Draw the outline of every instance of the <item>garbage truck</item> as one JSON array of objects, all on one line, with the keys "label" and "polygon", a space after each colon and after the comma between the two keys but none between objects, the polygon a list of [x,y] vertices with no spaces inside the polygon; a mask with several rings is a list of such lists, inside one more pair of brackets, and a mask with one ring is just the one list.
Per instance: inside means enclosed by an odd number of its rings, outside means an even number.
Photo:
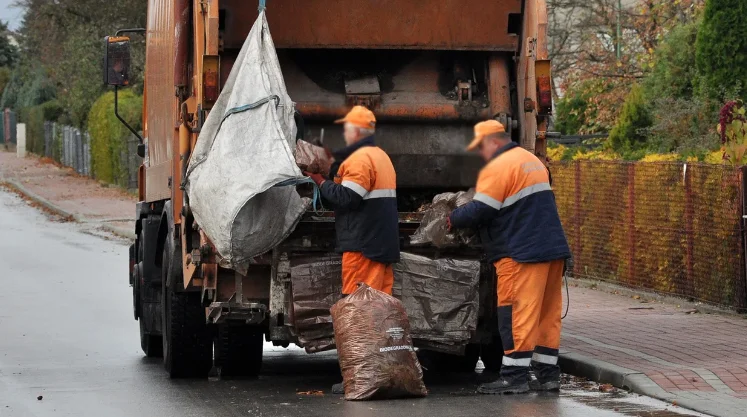
[{"label": "garbage truck", "polygon": [[[332,123],[356,104],[370,108],[377,116],[376,142],[390,156],[396,171],[401,250],[424,259],[481,261],[479,244],[443,248],[409,243],[423,216],[417,210],[438,194],[472,188],[483,161],[465,151],[476,122],[495,118],[505,125],[514,140],[544,160],[552,102],[551,66],[548,56],[546,4],[544,0],[266,0],[148,0],[147,28],[124,29],[105,39],[105,82],[116,91],[129,85],[131,34],[141,32],[146,40],[142,132],[132,129],[141,139],[137,153],[144,159],[139,169],[134,243],[129,249],[129,282],[132,287],[134,318],[139,321],[142,351],[149,357],[162,357],[170,377],[201,377],[218,368],[222,375],[254,375],[260,371],[264,343],[282,346],[296,344],[311,352],[334,348],[333,344],[315,344],[299,323],[312,323],[308,331],[330,325],[326,309],[340,293],[332,278],[314,284],[302,279],[334,276],[340,268],[335,253],[334,212],[310,207],[279,244],[252,258],[244,268],[227,267],[214,243],[195,217],[186,185],[188,168],[206,125],[258,16],[265,14],[287,93],[294,103],[294,121],[298,139],[318,141],[333,149],[344,146],[341,127]],[[500,345],[495,322],[495,277],[490,265],[480,263],[477,317],[464,342],[447,345],[425,335],[414,342],[424,350],[443,356],[433,363],[456,369],[473,369],[480,357],[487,368],[500,366]]]}]

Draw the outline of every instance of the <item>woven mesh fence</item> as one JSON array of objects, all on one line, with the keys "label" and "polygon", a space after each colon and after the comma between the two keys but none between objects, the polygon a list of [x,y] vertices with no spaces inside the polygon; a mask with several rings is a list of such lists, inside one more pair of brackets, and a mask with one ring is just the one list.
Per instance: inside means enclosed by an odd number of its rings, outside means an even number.
[{"label": "woven mesh fence", "polygon": [[716,165],[673,163],[633,163],[613,161],[576,161],[569,163],[557,163],[552,166],[555,193],[563,225],[573,252],[573,275],[580,278],[588,278],[680,296],[742,310],[747,306],[742,225],[743,201],[742,173],[738,168]]}]

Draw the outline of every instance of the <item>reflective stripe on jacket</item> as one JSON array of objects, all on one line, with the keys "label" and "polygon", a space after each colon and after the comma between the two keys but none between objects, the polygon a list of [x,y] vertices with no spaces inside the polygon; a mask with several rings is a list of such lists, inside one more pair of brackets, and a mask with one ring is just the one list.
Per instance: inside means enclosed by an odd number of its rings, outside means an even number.
[{"label": "reflective stripe on jacket", "polygon": [[383,150],[375,146],[372,138],[367,138],[336,153],[336,157],[344,158],[338,167],[333,168],[334,182],[326,181],[321,186],[322,195],[327,201],[333,204],[336,218],[337,250],[341,252],[360,252],[368,259],[386,264],[399,262],[399,225],[396,195],[396,174],[390,158]]},{"label": "reflective stripe on jacket", "polygon": [[482,244],[490,262],[494,262],[503,258],[510,258],[522,263],[543,262],[570,257],[570,250],[559,217],[547,169],[535,155],[521,148],[514,142],[500,149],[493,158],[481,171],[478,178],[474,201],[453,212],[451,216],[452,227],[473,227],[479,229]]}]

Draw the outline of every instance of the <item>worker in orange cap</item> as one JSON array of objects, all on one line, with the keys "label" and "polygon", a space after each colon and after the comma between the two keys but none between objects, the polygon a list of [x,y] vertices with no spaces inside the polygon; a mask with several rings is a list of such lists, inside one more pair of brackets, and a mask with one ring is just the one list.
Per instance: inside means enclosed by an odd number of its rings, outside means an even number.
[{"label": "worker in orange cap", "polygon": [[[478,392],[488,394],[524,393],[531,389],[547,391],[560,389],[560,371],[557,365],[561,330],[562,290],[562,276],[565,259],[570,258],[570,251],[558,214],[547,168],[536,156],[512,142],[503,125],[494,120],[476,124],[474,137],[467,150],[477,150],[487,163],[479,174],[474,200],[451,213],[448,222],[452,228],[474,228],[479,230],[482,244],[489,261],[494,263],[497,275],[498,322],[504,353],[499,380],[479,386]],[[529,380],[530,366],[534,371],[537,380]]]},{"label": "worker in orange cap", "polygon": [[[333,181],[327,180],[318,174],[305,173],[319,186],[323,198],[334,206],[336,232],[338,251],[342,252],[342,294],[347,295],[352,293],[360,282],[391,295],[393,283],[393,273],[392,264],[400,260],[399,241],[399,226],[396,193],[396,174],[390,158],[383,150],[375,145],[374,138],[376,123],[374,113],[362,106],[356,106],[343,118],[335,122],[343,124],[346,147],[334,153],[335,161],[330,170],[330,177]],[[334,384],[332,393],[342,393],[342,384]]]}]

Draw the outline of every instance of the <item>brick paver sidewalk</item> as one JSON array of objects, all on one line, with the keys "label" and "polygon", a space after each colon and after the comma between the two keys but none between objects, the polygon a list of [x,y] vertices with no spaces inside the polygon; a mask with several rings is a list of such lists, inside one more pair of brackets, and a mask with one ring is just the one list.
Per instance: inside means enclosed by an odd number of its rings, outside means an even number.
[{"label": "brick paver sidewalk", "polygon": [[27,190],[46,200],[65,211],[88,222],[110,225],[117,229],[134,232],[134,216],[136,197],[119,189],[102,186],[99,182],[79,175],[70,168],[60,167],[48,160],[31,155],[26,158],[17,158],[15,153],[0,150],[0,181],[13,182],[21,185]]},{"label": "brick paver sidewalk", "polygon": [[747,320],[743,316],[700,313],[692,308],[624,296],[588,288],[581,282],[579,287],[570,287],[570,312],[564,322],[562,350],[619,366],[633,372],[642,373],[666,392],[665,399],[711,414],[723,416],[747,416]]}]

